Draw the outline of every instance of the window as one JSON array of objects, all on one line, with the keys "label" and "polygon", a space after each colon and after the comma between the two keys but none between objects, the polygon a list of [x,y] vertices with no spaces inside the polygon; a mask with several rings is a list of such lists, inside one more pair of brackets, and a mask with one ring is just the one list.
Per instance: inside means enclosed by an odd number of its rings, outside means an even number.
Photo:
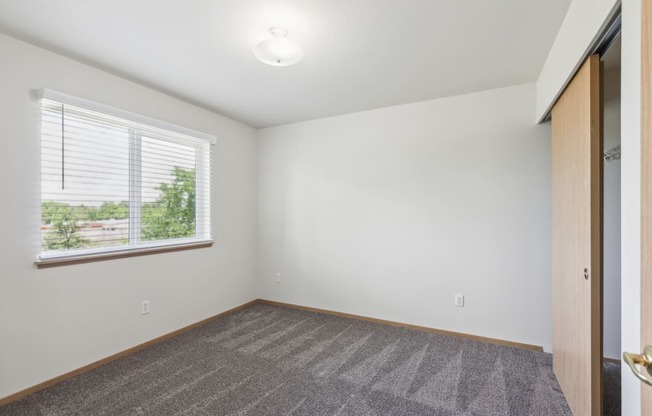
[{"label": "window", "polygon": [[41,251],[39,264],[124,255],[173,248],[193,247],[210,243],[210,144],[215,141],[212,136],[87,101],[49,90],[41,90]]}]

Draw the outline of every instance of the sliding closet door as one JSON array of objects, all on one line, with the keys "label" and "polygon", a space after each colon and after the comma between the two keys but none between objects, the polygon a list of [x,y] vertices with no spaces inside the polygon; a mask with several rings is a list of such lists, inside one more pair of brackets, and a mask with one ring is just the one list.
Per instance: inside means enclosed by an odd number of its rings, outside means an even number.
[{"label": "sliding closet door", "polygon": [[553,368],[563,392],[574,416],[601,416],[602,399],[602,356],[601,293],[602,287],[601,264],[602,224],[601,217],[601,183],[602,167],[600,73],[600,58],[596,55],[590,57],[577,74],[554,106],[552,112],[552,214],[553,262]]}]

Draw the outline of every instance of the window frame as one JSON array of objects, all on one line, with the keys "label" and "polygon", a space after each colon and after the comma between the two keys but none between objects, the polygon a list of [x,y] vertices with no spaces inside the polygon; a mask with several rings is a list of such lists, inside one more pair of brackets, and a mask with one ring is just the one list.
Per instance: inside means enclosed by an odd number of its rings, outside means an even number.
[{"label": "window frame", "polygon": [[[211,146],[217,142],[215,136],[152,118],[55,91],[50,89],[42,88],[36,91],[42,115],[44,106],[48,103],[56,103],[95,113],[107,118],[116,120],[116,124],[129,130],[129,225],[127,245],[104,247],[44,251],[39,243],[39,252],[35,265],[41,268],[144,255],[208,247],[213,245],[210,222],[211,182]],[[142,159],[141,146],[143,137],[149,137],[196,148],[195,159],[195,237],[164,239],[145,242],[141,240],[142,227],[141,222],[142,187],[141,180]],[[40,193],[38,213],[40,219],[42,197]],[[41,150],[42,142],[42,121],[39,136]],[[161,137],[150,132],[163,132]]]}]

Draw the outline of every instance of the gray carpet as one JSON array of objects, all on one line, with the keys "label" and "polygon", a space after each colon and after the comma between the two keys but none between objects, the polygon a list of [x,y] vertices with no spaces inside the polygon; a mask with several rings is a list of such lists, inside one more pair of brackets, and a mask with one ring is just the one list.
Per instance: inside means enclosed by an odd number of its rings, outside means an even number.
[{"label": "gray carpet", "polygon": [[0,408],[1,416],[76,415],[444,415],[468,416],[491,415],[571,415],[552,372],[550,355],[360,321],[264,305],[255,305],[132,355],[71,379]]},{"label": "gray carpet", "polygon": [[604,387],[603,392],[603,414],[606,416],[621,416],[621,366],[611,363],[604,363],[603,370],[603,383]]}]

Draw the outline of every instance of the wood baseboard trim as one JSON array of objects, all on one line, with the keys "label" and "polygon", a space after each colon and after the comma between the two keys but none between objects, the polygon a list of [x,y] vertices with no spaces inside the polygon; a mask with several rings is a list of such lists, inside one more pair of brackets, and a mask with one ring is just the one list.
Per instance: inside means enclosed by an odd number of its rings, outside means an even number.
[{"label": "wood baseboard trim", "polygon": [[426,332],[468,339],[481,342],[539,352],[543,352],[543,348],[539,346],[492,338],[463,333],[456,332],[421,326],[386,320],[370,317],[339,312],[280,302],[262,299],[258,299],[258,303],[318,313],[376,323]]},{"label": "wood baseboard trim", "polygon": [[93,369],[100,367],[144,349],[158,343],[199,327],[230,314],[258,303],[258,300],[254,300],[213,316],[158,337],[151,340],[105,358],[43,382],[0,399],[0,407],[23,398],[29,395],[54,385],[68,379]]}]

